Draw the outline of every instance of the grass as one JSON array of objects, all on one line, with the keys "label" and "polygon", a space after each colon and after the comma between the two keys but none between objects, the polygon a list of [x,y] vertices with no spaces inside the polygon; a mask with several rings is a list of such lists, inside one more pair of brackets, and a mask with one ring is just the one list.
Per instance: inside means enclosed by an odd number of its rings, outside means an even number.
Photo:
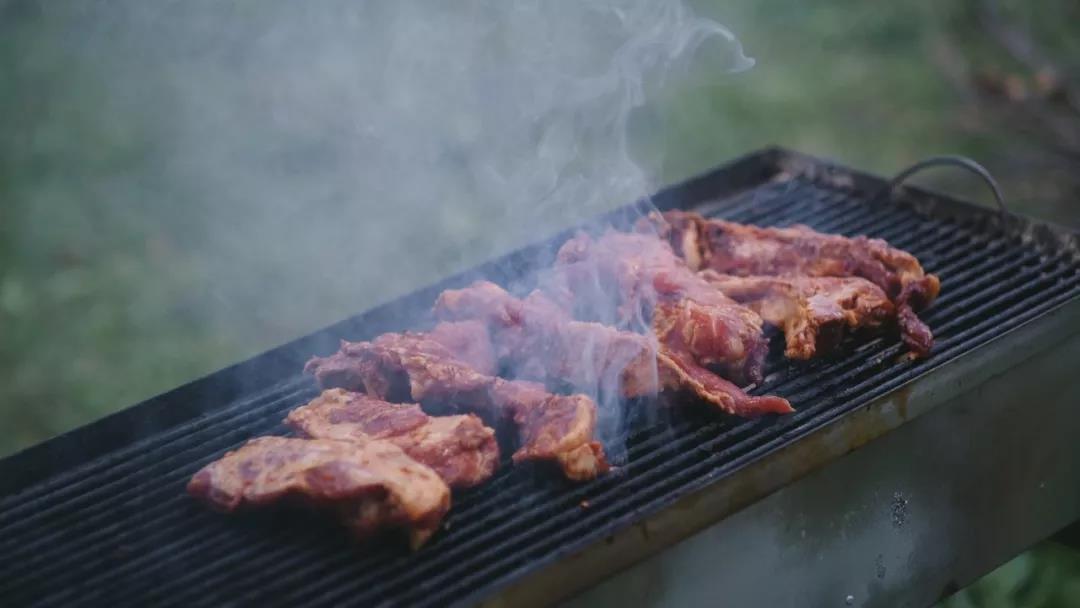
[{"label": "grass", "polygon": [[[305,49],[329,47],[345,25],[312,11],[284,43],[275,20],[295,17],[286,4],[237,1],[210,12],[196,3],[145,8],[156,3],[114,2],[107,9],[77,2],[0,1],[0,420],[0,455],[5,455],[293,338],[596,211],[611,201],[574,208],[512,208],[499,200],[484,173],[463,151],[430,151],[413,140],[372,153],[350,111],[379,73],[363,73],[358,84],[342,76],[393,58],[366,61],[379,47],[362,47],[355,62],[336,63]],[[942,53],[956,48],[977,67],[1017,68],[982,32],[971,1],[882,3],[830,0],[809,5],[791,0],[698,1],[696,8],[734,30],[758,65],[740,75],[697,69],[630,116],[631,151],[661,184],[685,178],[747,151],[776,143],[886,174],[932,153],[951,152],[978,157],[1001,177],[1014,209],[1074,224],[1076,191],[1041,166],[1014,166],[1011,152],[1040,145],[986,114],[942,72]],[[1056,605],[1076,595],[1076,555],[1042,545],[949,602],[953,605]],[[1045,3],[1008,2],[1005,8],[1064,57],[1077,57],[1076,6],[1057,0]],[[415,119],[435,137],[464,142],[483,137],[485,126],[442,120],[437,112]],[[421,166],[435,153],[442,173],[388,175],[393,154]],[[940,178],[935,184],[986,198],[964,179]],[[306,111],[281,117],[275,113],[278,101]],[[442,40],[436,27],[424,37]]]}]

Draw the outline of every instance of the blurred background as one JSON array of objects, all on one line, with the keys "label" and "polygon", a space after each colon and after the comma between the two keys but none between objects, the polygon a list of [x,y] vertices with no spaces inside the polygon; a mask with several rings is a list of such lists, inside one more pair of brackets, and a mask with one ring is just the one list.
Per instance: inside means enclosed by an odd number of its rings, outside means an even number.
[{"label": "blurred background", "polygon": [[[887,3],[846,0],[697,0],[677,10],[661,2],[584,2],[572,9],[538,2],[393,4],[340,2],[0,0],[0,455],[8,454],[294,338],[656,189],[766,145],[779,144],[884,175],[936,153],[960,153],[981,161],[998,177],[1013,210],[1080,228],[1080,3],[1075,0],[925,0]],[[1073,551],[1047,541],[946,602],[952,606],[1060,606],[1080,604],[1080,559]],[[961,176],[942,173],[924,184],[982,200],[987,193]]]}]

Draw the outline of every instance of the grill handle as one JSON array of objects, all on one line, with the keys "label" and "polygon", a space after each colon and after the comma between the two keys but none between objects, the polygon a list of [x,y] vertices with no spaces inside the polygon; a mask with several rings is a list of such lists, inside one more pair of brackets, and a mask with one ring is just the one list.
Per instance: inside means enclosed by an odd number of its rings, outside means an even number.
[{"label": "grill handle", "polygon": [[1002,217],[1010,214],[1005,204],[1004,197],[998,184],[989,171],[979,163],[967,157],[956,155],[941,155],[927,158],[914,164],[897,174],[889,183],[882,194],[891,195],[895,188],[913,175],[928,168],[946,166],[960,167],[978,175],[990,187]]}]

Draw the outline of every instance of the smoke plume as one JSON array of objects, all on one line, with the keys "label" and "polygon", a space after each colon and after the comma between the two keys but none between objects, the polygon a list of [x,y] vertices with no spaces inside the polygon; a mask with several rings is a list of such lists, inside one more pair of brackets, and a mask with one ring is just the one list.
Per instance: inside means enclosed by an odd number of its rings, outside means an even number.
[{"label": "smoke plume", "polygon": [[[61,42],[74,113],[93,108],[91,127],[122,143],[115,170],[91,185],[73,182],[79,201],[53,220],[130,226],[147,237],[145,289],[173,280],[186,286],[174,313],[205,329],[207,343],[236,345],[230,359],[250,355],[323,326],[463,268],[541,238],[612,207],[638,199],[656,188],[657,159],[637,163],[633,155],[635,133],[650,134],[649,100],[691,73],[719,74],[753,65],[729,30],[670,0],[387,2],[248,0],[37,2],[21,0],[19,12],[51,25],[47,40]],[[145,292],[131,293],[135,308]],[[93,228],[83,234],[91,248]]]}]

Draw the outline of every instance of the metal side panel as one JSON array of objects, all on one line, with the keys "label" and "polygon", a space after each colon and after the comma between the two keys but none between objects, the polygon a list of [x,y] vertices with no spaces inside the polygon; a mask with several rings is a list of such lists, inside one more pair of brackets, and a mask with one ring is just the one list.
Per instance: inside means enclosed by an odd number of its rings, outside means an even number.
[{"label": "metal side panel", "polygon": [[487,606],[545,605],[597,585],[566,603],[570,606],[743,606],[924,606],[962,587],[1029,546],[1080,517],[1080,408],[1074,407],[1080,384],[1076,363],[1080,358],[1080,302],[1074,301],[983,346],[953,362],[775,452],[645,520],[505,590]]}]

